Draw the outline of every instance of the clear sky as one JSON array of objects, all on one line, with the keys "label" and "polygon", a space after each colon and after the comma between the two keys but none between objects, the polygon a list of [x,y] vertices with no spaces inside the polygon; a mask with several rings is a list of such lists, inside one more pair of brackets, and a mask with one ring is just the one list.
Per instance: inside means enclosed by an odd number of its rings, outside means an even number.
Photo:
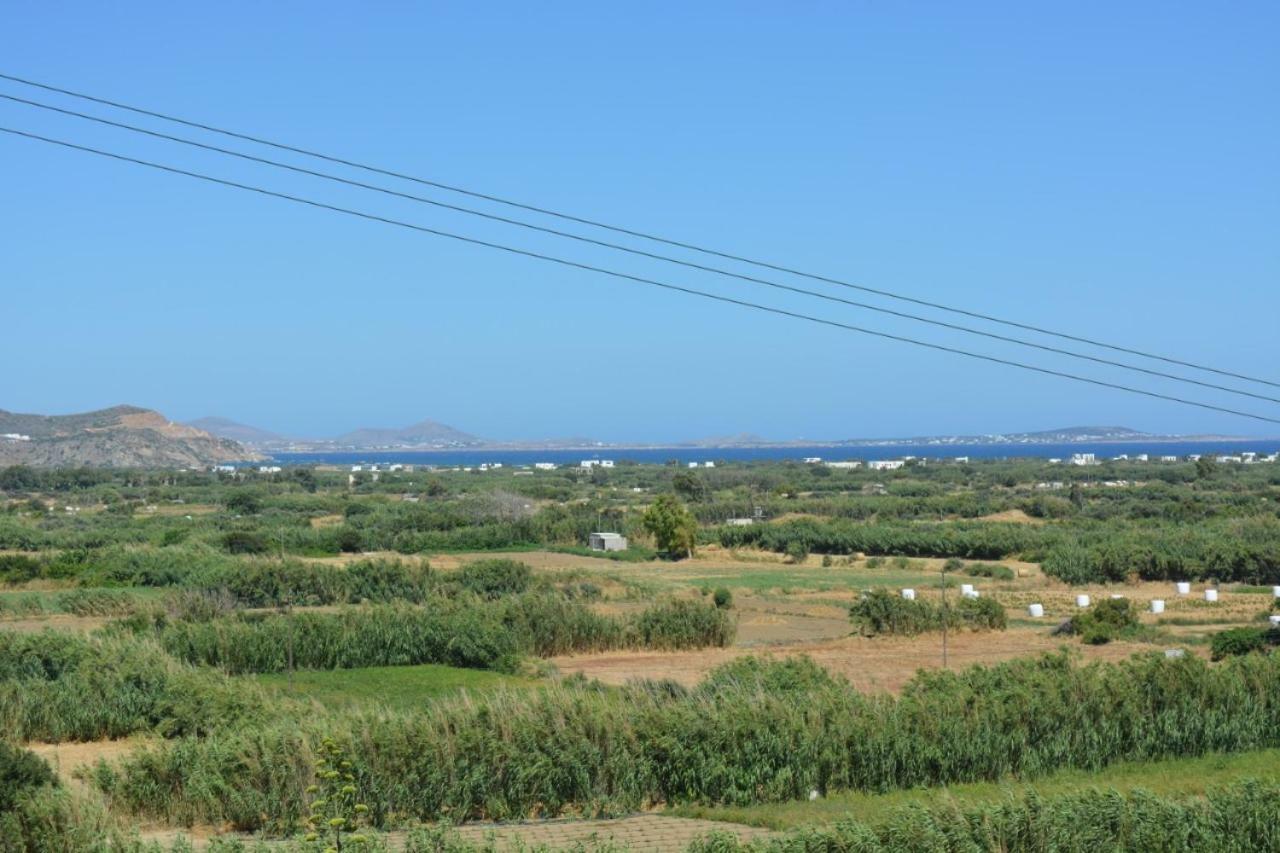
[{"label": "clear sky", "polygon": [[[0,8],[0,70],[453,183],[888,289],[1280,381],[1280,7],[1273,3],[551,3],[13,3]],[[134,402],[183,420],[214,413],[290,434],[324,436],[364,425],[403,425],[428,416],[493,439],[582,435],[608,440],[669,440],[748,431],[779,439],[1015,431],[1100,422],[1165,432],[1280,433],[1280,427],[1121,394],[608,279],[0,136],[0,409],[60,413]],[[1063,359],[533,235],[0,103],[0,123],[665,280],[1280,417],[1280,407]],[[0,91],[105,115],[109,111],[1,82]]]}]

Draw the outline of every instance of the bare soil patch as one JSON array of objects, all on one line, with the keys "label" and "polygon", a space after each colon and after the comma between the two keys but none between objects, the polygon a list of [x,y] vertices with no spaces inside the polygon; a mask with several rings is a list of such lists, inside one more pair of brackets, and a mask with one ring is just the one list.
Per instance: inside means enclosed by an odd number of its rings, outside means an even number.
[{"label": "bare soil patch", "polygon": [[0,619],[0,630],[30,633],[37,633],[47,629],[85,633],[89,633],[107,624],[114,617],[88,616],[78,616],[67,614],[53,614],[46,616],[15,619]]},{"label": "bare soil patch", "polygon": [[[930,634],[911,638],[883,637],[874,638],[848,637],[833,640],[754,648],[743,646],[682,652],[623,651],[563,656],[551,659],[563,675],[579,673],[607,684],[620,685],[632,679],[670,679],[691,687],[716,667],[747,653],[774,657],[806,655],[831,672],[846,677],[858,690],[899,692],[918,670],[942,667],[941,634]],[[1089,659],[1118,660],[1154,647],[1132,643],[1113,643],[1103,646],[1087,646],[1049,636],[1047,631],[1013,630],[951,634],[948,643],[948,663],[952,670],[1054,651],[1065,645]]]}]

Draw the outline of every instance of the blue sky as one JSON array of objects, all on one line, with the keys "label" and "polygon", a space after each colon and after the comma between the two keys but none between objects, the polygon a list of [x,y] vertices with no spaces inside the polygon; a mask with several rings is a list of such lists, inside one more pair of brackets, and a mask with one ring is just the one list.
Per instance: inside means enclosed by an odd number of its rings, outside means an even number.
[{"label": "blue sky", "polygon": [[[523,4],[151,3],[116,4],[9,2],[0,12],[1,70],[485,191],[893,290],[1280,381],[1280,239],[1279,7],[1274,4],[778,3]],[[158,408],[178,420],[216,413],[286,433],[323,436],[363,425],[401,425],[429,416],[494,439],[584,434],[606,440],[667,440],[746,431],[782,439],[1027,430],[1095,422],[1162,431],[1277,435],[1279,427],[1050,378],[628,284],[4,137],[0,139],[0,364],[0,409],[65,413],[127,402]],[[0,103],[0,123],[707,290],[1280,417],[1280,407],[1103,368],[553,240]],[[4,82],[1,91],[106,115],[107,111]]]}]

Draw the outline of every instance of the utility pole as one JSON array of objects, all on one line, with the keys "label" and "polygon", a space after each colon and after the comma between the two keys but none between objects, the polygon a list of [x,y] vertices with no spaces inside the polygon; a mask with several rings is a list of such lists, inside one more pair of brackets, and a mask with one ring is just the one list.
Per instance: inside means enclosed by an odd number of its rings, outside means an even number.
[{"label": "utility pole", "polygon": [[[294,675],[294,630],[291,618],[293,590],[292,586],[287,586],[283,591],[285,599],[282,603],[282,612],[286,620],[287,683],[290,694],[292,694]],[[282,566],[285,558],[284,549],[284,530],[281,526],[277,531],[279,546],[279,556]]]},{"label": "utility pole", "polygon": [[944,669],[948,669],[948,628],[949,614],[947,608],[947,589],[948,585],[946,577],[947,568],[945,562],[942,569],[942,664]]}]

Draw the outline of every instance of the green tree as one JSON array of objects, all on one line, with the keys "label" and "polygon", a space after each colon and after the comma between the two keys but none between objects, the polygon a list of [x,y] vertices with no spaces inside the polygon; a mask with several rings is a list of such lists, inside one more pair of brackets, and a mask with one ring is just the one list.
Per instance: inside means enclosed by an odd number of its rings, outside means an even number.
[{"label": "green tree", "polygon": [[692,557],[696,546],[697,521],[677,496],[664,494],[658,496],[642,515],[641,522],[644,528],[655,538],[658,548],[673,556],[682,553]]},{"label": "green tree", "polygon": [[261,510],[261,502],[255,494],[243,491],[234,493],[226,499],[225,504],[229,511],[242,515],[255,515]]},{"label": "green tree", "polygon": [[1209,454],[1203,454],[1195,462],[1196,475],[1198,479],[1210,479],[1217,471],[1218,465],[1213,456]]},{"label": "green tree", "polygon": [[672,482],[673,490],[683,499],[690,502],[698,502],[705,498],[706,488],[702,480],[695,474],[685,471],[676,474]]}]

